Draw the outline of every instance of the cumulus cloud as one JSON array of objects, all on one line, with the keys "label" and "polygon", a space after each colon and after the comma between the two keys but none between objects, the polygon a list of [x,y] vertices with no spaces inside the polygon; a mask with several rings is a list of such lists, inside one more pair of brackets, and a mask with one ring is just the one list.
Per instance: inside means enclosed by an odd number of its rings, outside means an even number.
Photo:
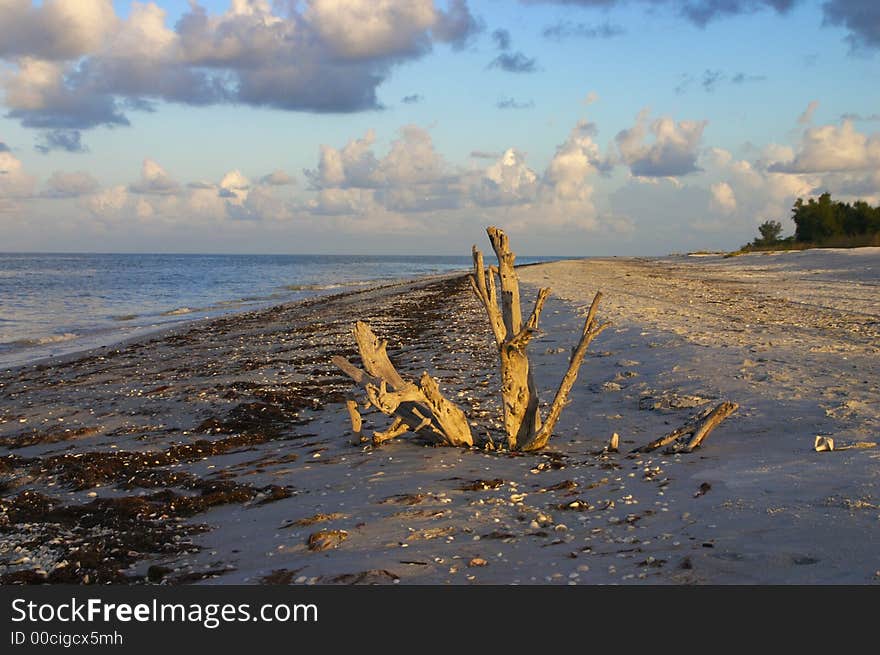
[{"label": "cumulus cloud", "polygon": [[278,169],[261,177],[259,181],[261,185],[276,186],[286,186],[295,184],[295,178],[283,170]]},{"label": "cumulus cloud", "polygon": [[849,30],[847,39],[854,50],[876,48],[880,48],[880,5],[874,0],[827,0],[823,5],[825,20],[828,24],[843,26]]},{"label": "cumulus cloud", "polygon": [[21,161],[13,155],[11,150],[4,144],[0,143],[0,182],[0,212],[11,212],[19,209],[18,201],[32,196],[35,183],[35,178],[26,172]]},{"label": "cumulus cloud", "polygon": [[383,158],[377,158],[373,150],[375,131],[369,130],[363,138],[350,140],[341,150],[322,144],[317,169],[304,171],[313,188],[324,190],[332,188],[345,189],[353,188],[376,189],[435,183],[442,181],[445,175],[446,164],[435,148],[429,132],[417,126],[410,125],[400,128],[399,138],[394,140],[388,153]]},{"label": "cumulus cloud", "polygon": [[77,197],[94,193],[98,191],[100,187],[99,183],[93,176],[84,171],[68,172],[55,171],[46,182],[47,189],[43,195],[50,198],[70,198]]},{"label": "cumulus cloud", "polygon": [[537,173],[526,165],[525,155],[514,148],[510,148],[482,172],[471,191],[477,204],[484,206],[508,205],[534,201],[537,193],[539,179]]},{"label": "cumulus cloud", "polygon": [[846,120],[839,125],[827,125],[809,128],[803,132],[800,145],[793,157],[789,160],[776,162],[769,167],[772,172],[795,173],[811,173],[861,171],[880,168],[880,133],[866,135],[856,130],[852,121]]},{"label": "cumulus cloud", "polygon": [[[594,178],[610,170],[612,161],[603,155],[594,140],[596,129],[593,124],[581,120],[572,130],[565,141],[560,144],[545,171],[541,174],[527,163],[525,153],[512,146],[500,154],[474,150],[470,156],[475,160],[490,160],[468,169],[456,168],[445,161],[437,151],[428,131],[416,126],[404,126],[384,156],[375,151],[375,134],[371,131],[339,148],[325,145],[320,148],[318,166],[304,172],[315,194],[305,207],[311,214],[364,219],[381,220],[384,227],[391,216],[412,218],[420,214],[442,212],[444,216],[461,215],[455,212],[471,211],[489,221],[503,220],[508,227],[524,226],[539,217],[544,227],[592,229],[599,224],[592,199]],[[626,221],[619,220],[614,224],[622,230]],[[491,213],[502,209],[505,213],[497,218]]]},{"label": "cumulus cloud", "polygon": [[[632,174],[638,177],[674,177],[686,175],[700,170],[696,163],[704,129],[708,121],[685,121],[675,122],[672,118],[662,117],[650,122],[650,110],[646,108],[640,112],[633,127],[619,132],[615,139],[621,159],[628,165]],[[653,136],[653,143],[645,142],[649,134]]]},{"label": "cumulus cloud", "polygon": [[172,178],[162,166],[152,159],[146,158],[143,162],[141,172],[141,176],[140,180],[130,185],[128,190],[136,194],[159,195],[177,195],[181,190],[179,183]]},{"label": "cumulus cloud", "polygon": [[235,0],[224,14],[211,14],[194,1],[173,27],[168,27],[166,12],[154,4],[133,3],[125,19],[114,14],[110,0],[50,0],[37,7],[21,0],[1,0],[9,8],[0,13],[0,56],[12,60],[13,67],[1,82],[9,115],[28,127],[52,129],[86,129],[99,125],[127,125],[129,109],[149,110],[157,100],[196,105],[231,103],[315,112],[347,112],[379,108],[376,90],[397,63],[422,56],[438,42],[461,48],[482,27],[463,0],[453,0],[438,8],[432,0],[311,0],[305,3],[271,3],[266,0]]},{"label": "cumulus cloud", "polygon": [[597,130],[594,124],[581,119],[571,132],[567,140],[558,147],[544,175],[545,184],[552,190],[552,194],[555,199],[582,201],[588,200],[592,193],[592,188],[589,179],[598,172],[608,170],[611,165],[608,159],[601,157],[599,148],[594,139]]},{"label": "cumulus cloud", "polygon": [[87,197],[84,203],[85,208],[94,216],[98,218],[109,218],[117,216],[124,208],[129,199],[129,195],[125,186],[119,185],[102,190]]},{"label": "cumulus cloud", "polygon": [[9,57],[29,55],[51,60],[66,59],[77,57],[95,51],[118,22],[110,0],[46,0],[39,5],[34,5],[31,0],[0,0],[0,57]]},{"label": "cumulus cloud", "polygon": [[455,49],[462,49],[472,41],[474,37],[485,29],[483,21],[472,14],[465,0],[449,0],[447,11],[437,10],[437,18],[432,30],[433,36],[440,41],[448,43]]},{"label": "cumulus cloud", "polygon": [[249,179],[242,174],[239,170],[235,169],[226,173],[222,178],[219,184],[218,193],[219,196],[228,200],[231,204],[240,205],[247,199],[251,188],[251,183]]},{"label": "cumulus cloud", "polygon": [[320,146],[318,169],[304,171],[306,177],[315,189],[357,187],[367,188],[377,186],[379,181],[375,173],[379,164],[372,150],[375,139],[375,132],[369,129],[363,138],[350,140],[341,150],[327,145]]},{"label": "cumulus cloud", "polygon": [[725,182],[719,182],[710,186],[712,197],[712,207],[726,214],[730,214],[736,210],[737,204],[735,193],[729,183]]}]

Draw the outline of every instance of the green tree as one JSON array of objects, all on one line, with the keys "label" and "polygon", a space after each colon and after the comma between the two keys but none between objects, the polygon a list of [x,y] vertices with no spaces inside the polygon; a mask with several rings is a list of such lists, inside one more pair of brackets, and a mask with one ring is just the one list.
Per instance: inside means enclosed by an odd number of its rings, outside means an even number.
[{"label": "green tree", "polygon": [[771,245],[777,243],[780,239],[782,231],[782,226],[780,222],[771,220],[767,220],[758,227],[760,237],[757,241],[764,245]]}]

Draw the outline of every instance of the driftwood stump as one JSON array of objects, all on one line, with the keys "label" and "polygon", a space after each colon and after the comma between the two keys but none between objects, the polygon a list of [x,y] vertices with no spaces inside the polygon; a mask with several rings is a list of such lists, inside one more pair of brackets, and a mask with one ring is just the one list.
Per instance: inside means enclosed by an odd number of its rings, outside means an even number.
[{"label": "driftwood stump", "polygon": [[499,264],[485,269],[482,252],[474,245],[473,250],[474,273],[470,276],[471,286],[486,310],[499,353],[502,384],[503,422],[510,450],[534,451],[543,448],[550,438],[578,374],[579,368],[593,339],[611,324],[607,323],[599,325],[596,321],[596,311],[602,294],[596,293],[589,310],[579,343],[573,351],[566,374],[561,382],[547,416],[543,422],[538,407],[538,392],[535,385],[526,348],[538,327],[541,312],[551,290],[547,288],[540,289],[529,317],[523,324],[518,279],[514,265],[516,255],[509,249],[509,239],[503,231],[495,227],[488,227],[487,232]]},{"label": "driftwood stump", "polygon": [[[602,294],[596,293],[588,312],[577,346],[573,349],[569,364],[545,419],[539,414],[539,399],[526,347],[537,330],[541,313],[550,292],[549,288],[540,289],[528,319],[523,322],[518,279],[515,268],[515,255],[510,249],[507,234],[495,227],[488,227],[487,232],[499,265],[485,268],[481,251],[473,246],[473,270],[470,281],[474,291],[485,308],[498,350],[502,381],[503,421],[508,449],[534,452],[546,446],[559,419],[590,344],[610,323],[597,324],[596,313]],[[367,392],[365,410],[372,406],[394,419],[388,430],[373,432],[372,443],[376,445],[410,432],[427,442],[438,445],[473,446],[473,439],[467,417],[461,409],[443,396],[436,381],[425,371],[417,384],[403,378],[388,358],[387,342],[379,340],[366,323],[357,322],[354,332],[363,366],[362,370],[341,356],[334,357],[333,362]],[[361,415],[356,401],[350,398],[347,403],[354,441],[360,443],[367,440],[363,433]]]}]

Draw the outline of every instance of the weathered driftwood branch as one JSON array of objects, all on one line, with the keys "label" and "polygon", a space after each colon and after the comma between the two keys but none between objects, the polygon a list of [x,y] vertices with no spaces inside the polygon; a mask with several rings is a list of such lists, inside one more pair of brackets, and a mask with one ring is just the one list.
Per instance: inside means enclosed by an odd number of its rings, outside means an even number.
[{"label": "weathered driftwood branch", "polygon": [[[542,421],[538,407],[538,394],[526,349],[538,327],[541,313],[550,292],[549,288],[540,289],[530,316],[523,324],[519,285],[515,267],[515,254],[510,250],[508,236],[497,227],[488,227],[487,232],[499,265],[485,270],[482,252],[474,245],[473,250],[474,271],[470,278],[471,286],[484,307],[499,351],[502,387],[503,420],[508,446],[512,450],[540,450],[549,441],[575,380],[589,344],[608,324],[596,325],[596,310],[602,294],[597,293],[592,304],[578,345],[574,350],[566,373],[558,389],[546,421]],[[500,288],[500,308],[494,276],[498,276]]]},{"label": "weathered driftwood branch", "polygon": [[710,433],[724,420],[738,409],[739,405],[735,402],[725,401],[713,408],[707,408],[694,417],[684,425],[657,439],[644,446],[635,449],[631,452],[649,452],[670,444],[683,437],[690,435],[690,439],[682,452],[690,452],[701,444]]},{"label": "weathered driftwood branch", "polygon": [[711,413],[713,408],[706,408],[691,419],[685,424],[675,429],[666,435],[654,440],[643,446],[635,448],[630,452],[634,453],[638,452],[647,453],[667,445],[675,441],[681,437],[692,434],[696,430],[696,426]]},{"label": "weathered driftwood branch", "polygon": [[588,348],[593,339],[611,325],[607,322],[596,326],[596,312],[602,296],[601,292],[597,292],[591,304],[585,323],[579,343],[572,353],[568,368],[557,391],[545,422],[538,432],[529,440],[522,444],[521,449],[527,451],[539,450],[545,446],[549,440],[565,405],[569,394],[577,378],[579,369],[586,354]]},{"label": "weathered driftwood branch", "polygon": [[734,402],[726,401],[719,404],[697,427],[686,447],[684,452],[690,452],[701,445],[703,441],[711,432],[719,424],[738,409],[739,405]]},{"label": "weathered driftwood branch", "polygon": [[[387,342],[379,340],[366,323],[358,321],[354,333],[365,371],[359,368],[340,355],[333,357],[332,362],[364,389],[370,404],[395,419],[390,429],[374,432],[373,443],[377,444],[402,435],[409,431],[432,443],[454,446],[472,446],[473,442],[469,424],[463,411],[442,395],[435,380],[428,373],[423,374],[418,385],[404,379],[392,364],[387,354]],[[361,434],[361,419],[356,404],[348,404],[354,434]]]}]

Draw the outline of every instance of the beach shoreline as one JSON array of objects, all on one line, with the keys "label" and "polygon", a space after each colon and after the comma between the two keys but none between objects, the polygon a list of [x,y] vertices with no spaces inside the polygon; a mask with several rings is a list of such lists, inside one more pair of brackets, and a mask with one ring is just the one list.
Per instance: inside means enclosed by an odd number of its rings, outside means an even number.
[{"label": "beach shoreline", "polygon": [[[362,318],[389,344],[389,354],[406,377],[429,370],[448,396],[463,407],[479,436],[501,442],[496,355],[484,314],[462,274],[396,284],[180,326],[121,345],[0,373],[0,579],[3,583],[86,582],[186,584],[316,583],[321,584],[871,583],[880,581],[876,528],[880,517],[876,449],[815,453],[811,446],[815,434],[833,435],[842,443],[876,437],[879,425],[878,315],[872,300],[880,270],[880,248],[857,256],[820,252],[807,255],[558,261],[519,268],[526,305],[541,285],[554,287],[531,350],[536,381],[546,408],[563,373],[593,292],[604,291],[600,316],[615,323],[592,346],[548,450],[537,454],[422,447],[401,438],[377,448],[352,446],[344,400],[352,385],[328,363],[331,355],[355,356],[351,326]],[[628,452],[669,431],[705,407],[727,398],[741,406],[694,454]],[[309,548],[310,538],[321,530],[333,532],[337,541],[325,550]],[[367,414],[366,432],[387,427],[387,416]],[[600,452],[613,432],[620,434],[621,454]]]},{"label": "beach shoreline", "polygon": [[[37,366],[62,364],[109,349],[118,349],[148,338],[166,337],[200,324],[204,324],[219,319],[267,312],[280,307],[289,308],[321,301],[333,301],[354,294],[392,289],[420,282],[466,276],[467,272],[452,272],[427,275],[390,281],[386,280],[377,280],[373,283],[361,283],[337,292],[314,295],[303,299],[281,302],[267,302],[264,306],[245,309],[237,308],[208,316],[195,316],[183,318],[176,322],[139,327],[130,333],[109,335],[103,340],[99,340],[93,345],[84,346],[77,344],[74,349],[53,354],[38,355],[16,363],[0,366],[0,372],[10,373],[18,369]],[[192,314],[200,314],[194,310]]]}]

